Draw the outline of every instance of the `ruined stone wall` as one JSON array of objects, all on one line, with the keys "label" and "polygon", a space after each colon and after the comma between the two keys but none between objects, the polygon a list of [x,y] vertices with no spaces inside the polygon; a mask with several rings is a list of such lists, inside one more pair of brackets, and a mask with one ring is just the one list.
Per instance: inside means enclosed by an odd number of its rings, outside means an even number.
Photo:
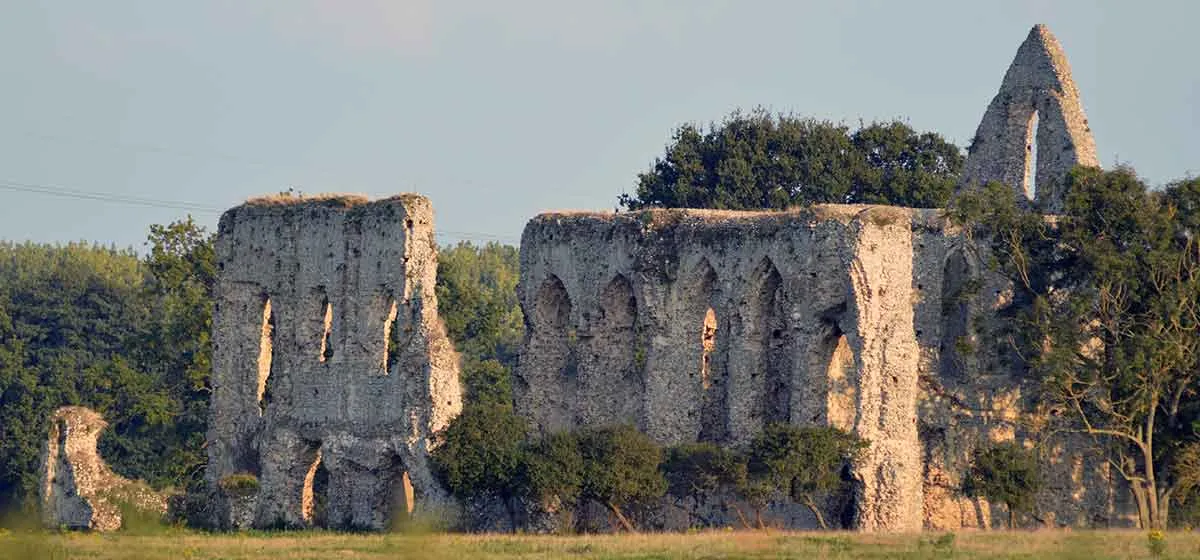
[{"label": "ruined stone wall", "polygon": [[873,441],[870,452],[854,469],[863,489],[857,504],[858,526],[867,529],[918,529],[921,525],[921,465],[915,418],[918,350],[913,318],[911,222],[915,211],[884,207],[824,206],[808,211],[761,213],[668,210],[620,214],[546,214],[531,220],[522,237],[520,298],[527,320],[526,342],[514,387],[518,410],[543,430],[623,422],[633,423],[664,445],[701,440],[743,447],[769,421],[839,425]]},{"label": "ruined stone wall", "polygon": [[[1046,213],[1062,213],[1065,196],[1065,177],[1075,165],[1099,166],[1095,145],[1066,56],[1058,41],[1044,25],[1036,25],[1023,42],[1005,76],[999,91],[988,107],[972,141],[962,177],[963,184],[984,184],[994,180],[1013,187],[1016,191],[1034,202],[1035,207]],[[1036,169],[1032,165],[1036,154]]]},{"label": "ruined stone wall", "polygon": [[168,500],[165,495],[154,491],[143,482],[128,480],[115,474],[99,455],[97,448],[98,439],[108,424],[99,413],[85,407],[69,406],[55,410],[50,420],[50,429],[41,453],[40,484],[40,501],[43,525],[52,529],[60,528],[106,532],[120,529],[124,522],[122,509],[125,508],[160,517],[166,514]]},{"label": "ruined stone wall", "polygon": [[[664,445],[704,440],[741,448],[769,421],[838,426],[872,441],[869,452],[852,470],[857,484],[853,526],[866,530],[952,529],[992,525],[993,506],[961,495],[962,478],[974,449],[989,442],[1017,440],[1041,453],[1048,478],[1035,515],[1023,523],[1125,525],[1129,511],[1118,482],[1105,470],[1106,457],[1087,443],[1047,428],[1048,417],[1036,409],[1032,397],[1036,384],[1024,378],[996,319],[1013,310],[1011,284],[988,266],[988,244],[970,239],[943,218],[940,211],[877,206],[828,205],[786,212],[726,212],[695,210],[654,210],[620,214],[554,213],[539,215],[527,225],[522,240],[519,297],[528,322],[525,345],[514,385],[517,409],[543,431],[622,422],[633,423]],[[775,520],[811,527],[812,517],[777,503]]]},{"label": "ruined stone wall", "polygon": [[[228,527],[241,517],[258,527],[323,525],[381,529],[412,509],[439,505],[446,497],[431,475],[427,454],[433,437],[461,410],[457,357],[439,319],[434,288],[437,262],[430,201],[417,195],[403,195],[373,202],[351,197],[259,200],[229,210],[221,218],[216,246],[219,272],[214,313],[214,349],[207,480],[214,493],[221,497],[223,479],[242,472],[258,478],[258,490],[250,499],[222,499],[217,524]],[[315,495],[316,480],[328,478],[325,495]]]}]

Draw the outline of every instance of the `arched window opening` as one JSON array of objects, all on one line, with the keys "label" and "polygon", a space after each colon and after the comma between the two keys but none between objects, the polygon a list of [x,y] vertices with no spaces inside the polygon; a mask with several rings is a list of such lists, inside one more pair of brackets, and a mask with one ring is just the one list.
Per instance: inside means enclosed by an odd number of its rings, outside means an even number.
[{"label": "arched window opening", "polygon": [[827,409],[827,421],[831,426],[848,431],[853,429],[857,414],[856,403],[856,369],[855,358],[846,336],[836,329],[830,338],[830,344],[833,348],[826,372],[828,386]]},{"label": "arched window opening", "polygon": [[268,384],[272,371],[272,366],[274,354],[275,319],[270,298],[263,295],[263,308],[260,331],[260,344],[258,360],[257,385],[257,402],[260,416],[264,414],[270,400],[270,395],[268,391]]},{"label": "arched window opening", "polygon": [[386,496],[386,525],[389,530],[398,530],[403,528],[411,518],[415,500],[415,493],[408,473],[399,458],[394,458],[391,466],[388,470],[390,476],[387,481]]},{"label": "arched window opening", "polygon": [[332,344],[332,331],[333,311],[330,303],[326,297],[323,304],[324,311],[323,320],[323,331],[318,360],[323,363],[327,361],[333,357],[334,352]]},{"label": "arched window opening", "polygon": [[1026,199],[1032,201],[1035,199],[1037,192],[1037,161],[1038,149],[1037,132],[1039,124],[1039,118],[1038,114],[1035,110],[1030,117],[1026,134],[1025,175],[1023,179],[1023,188]]},{"label": "arched window opening", "polygon": [[711,381],[710,377],[711,373],[713,353],[716,349],[717,335],[717,318],[713,307],[708,307],[705,314],[702,327],[701,338],[702,355],[701,360],[701,376],[702,388],[707,391],[711,386]]},{"label": "arched window opening", "polygon": [[957,381],[963,379],[967,367],[967,359],[973,347],[973,342],[970,331],[970,299],[973,294],[971,273],[967,261],[961,252],[956,251],[947,259],[943,269],[942,300],[942,323],[939,353],[939,373],[944,381]]},{"label": "arched window opening", "polygon": [[306,472],[302,487],[301,504],[302,518],[307,525],[311,526],[318,525],[323,522],[324,514],[327,504],[325,490],[328,486],[328,472],[324,467],[322,459],[321,448],[319,444],[314,444],[307,457],[310,465]]}]

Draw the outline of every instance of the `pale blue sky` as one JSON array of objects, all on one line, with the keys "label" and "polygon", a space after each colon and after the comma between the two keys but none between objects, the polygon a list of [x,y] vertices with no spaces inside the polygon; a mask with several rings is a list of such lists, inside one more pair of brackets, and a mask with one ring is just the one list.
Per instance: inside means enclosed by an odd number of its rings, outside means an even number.
[{"label": "pale blue sky", "polygon": [[[693,1],[238,0],[56,1],[6,0],[0,4],[0,185],[50,186],[227,208],[252,195],[294,187],[306,192],[349,191],[379,196],[413,190],[433,198],[442,241],[496,238],[515,243],[526,220],[541,210],[568,208],[611,209],[683,121],[716,121],[735,108],[756,106],[842,121],[903,118],[919,129],[937,130],[962,146],[970,138],[1020,42],[1034,23],[1046,23],[1067,50],[1104,166],[1125,161],[1155,185],[1200,171],[1200,47],[1194,36],[1200,2],[932,1],[841,2]],[[170,222],[187,212],[0,190],[0,239],[49,241],[94,240],[141,247],[149,224]],[[215,227],[218,211],[196,212],[201,223]]]}]

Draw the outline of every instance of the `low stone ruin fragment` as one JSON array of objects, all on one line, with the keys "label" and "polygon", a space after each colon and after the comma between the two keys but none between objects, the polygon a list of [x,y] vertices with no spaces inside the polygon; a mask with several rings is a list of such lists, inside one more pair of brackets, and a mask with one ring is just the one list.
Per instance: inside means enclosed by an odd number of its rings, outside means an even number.
[{"label": "low stone ruin fragment", "polygon": [[211,524],[224,528],[325,526],[337,528],[382,529],[402,520],[415,510],[435,508],[448,498],[429,470],[428,455],[434,436],[462,409],[457,356],[438,316],[434,287],[437,266],[432,207],[426,198],[408,194],[371,202],[360,196],[258,198],[224,213],[217,236],[218,280],[214,318],[214,351],[206,475],[213,502]]},{"label": "low stone ruin fragment", "polygon": [[123,526],[123,511],[136,511],[159,517],[165,515],[167,510],[167,497],[152,490],[144,482],[128,480],[115,474],[101,458],[97,450],[98,438],[108,425],[101,415],[85,407],[70,406],[58,409],[51,417],[49,434],[41,455],[41,473],[40,496],[43,523],[47,528],[104,531],[115,531]]}]

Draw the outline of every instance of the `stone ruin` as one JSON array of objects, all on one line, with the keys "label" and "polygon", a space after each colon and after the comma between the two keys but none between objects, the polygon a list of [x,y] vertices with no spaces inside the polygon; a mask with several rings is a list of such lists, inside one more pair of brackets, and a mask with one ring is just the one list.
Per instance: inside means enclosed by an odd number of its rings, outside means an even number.
[{"label": "stone ruin", "polygon": [[971,143],[962,178],[963,182],[982,184],[993,181],[1013,186],[1040,211],[1051,214],[1062,213],[1065,193],[1065,176],[1076,165],[1099,167],[1095,145],[1065,53],[1056,39],[1044,25],[1037,25],[1030,32],[1005,75],[999,91],[988,107]]},{"label": "stone ruin", "polygon": [[[961,481],[972,450],[983,442],[1015,439],[1043,450],[1048,482],[1038,499],[1039,522],[1049,525],[1127,525],[1132,507],[1104,458],[1081,439],[1055,435],[1029,396],[1033,388],[999,344],[996,317],[1011,310],[1013,292],[1007,280],[987,267],[990,249],[952,226],[939,211],[880,206],[820,205],[791,211],[735,212],[696,210],[650,210],[626,213],[547,213],[530,220],[521,239],[519,296],[528,327],[514,386],[517,410],[543,431],[631,422],[662,444],[705,441],[741,448],[769,422],[830,425],[852,431],[872,442],[869,451],[849,471],[856,489],[847,519],[857,529],[900,531],[990,526],[994,507],[960,495]],[[998,179],[1027,194],[1032,119],[1039,114],[1035,204],[1047,212],[1061,209],[1064,177],[1075,164],[1096,165],[1095,149],[1061,48],[1044,26],[1036,26],[1020,49],[972,144],[964,186]],[[813,519],[782,512],[790,526],[814,527]]]},{"label": "stone ruin", "polygon": [[124,523],[124,514],[132,510],[160,518],[167,513],[168,499],[142,482],[128,480],[114,473],[98,454],[97,447],[98,439],[108,424],[99,413],[85,407],[69,406],[56,410],[51,417],[49,433],[41,454],[40,502],[43,526],[53,529],[63,528],[104,532],[119,530]]},{"label": "stone ruin", "polygon": [[383,529],[422,509],[435,509],[448,498],[431,473],[428,456],[433,437],[462,409],[457,356],[437,314],[435,283],[437,263],[431,203],[424,197],[407,194],[372,202],[353,196],[263,198],[229,210],[221,217],[217,239],[218,279],[214,312],[214,351],[206,478],[215,503],[213,524],[222,528],[326,526],[336,528]]},{"label": "stone ruin", "polygon": [[[844,474],[856,484],[849,511],[829,511],[857,529],[899,531],[989,526],[1003,507],[964,497],[958,490],[972,450],[989,441],[1016,440],[1039,449],[1048,475],[1032,521],[1050,525],[1129,526],[1134,506],[1103,455],[1082,439],[1056,433],[1030,396],[1034,388],[996,340],[997,317],[1011,310],[1013,288],[988,266],[990,250],[951,225],[939,210],[847,205],[823,205],[781,212],[650,210],[628,213],[547,213],[530,220],[521,239],[519,297],[527,325],[515,386],[516,410],[543,431],[626,422],[634,424],[662,444],[703,441],[741,448],[768,422],[833,425],[870,439],[870,450]],[[218,238],[219,277],[214,318],[214,362],[207,479],[217,504],[215,524],[222,527],[312,526],[382,528],[414,507],[434,507],[447,498],[430,473],[427,455],[436,435],[461,408],[456,357],[436,314],[436,253],[429,202],[414,194],[375,202],[344,198],[258,200],[230,210],[221,219]],[[1062,210],[1064,177],[1074,164],[1097,165],[1095,150],[1062,49],[1043,26],[1036,26],[1021,46],[970,147],[963,186],[1001,180],[1046,213]],[[814,527],[812,515],[778,505],[771,509],[793,527]]]}]

